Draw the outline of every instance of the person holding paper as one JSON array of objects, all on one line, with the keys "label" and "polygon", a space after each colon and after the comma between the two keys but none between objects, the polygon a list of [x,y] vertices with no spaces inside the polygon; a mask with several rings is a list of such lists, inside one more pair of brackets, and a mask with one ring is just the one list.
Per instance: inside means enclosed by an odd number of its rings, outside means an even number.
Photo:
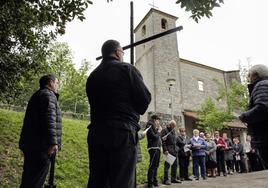
[{"label": "person holding paper", "polygon": [[160,134],[162,129],[160,125],[160,118],[156,115],[152,115],[150,119],[147,123],[146,127],[147,133],[147,138],[148,144],[147,146],[150,157],[150,162],[147,175],[148,184],[148,188],[153,188],[154,186],[157,187],[158,185],[157,174],[157,170],[159,165],[160,159],[160,152],[162,143],[161,140],[161,134]]},{"label": "person holding paper", "polygon": [[199,165],[201,169],[201,175],[204,180],[206,179],[206,173],[205,160],[205,156],[206,156],[205,152],[207,145],[204,139],[200,137],[199,136],[199,130],[195,129],[193,131],[193,135],[194,135],[191,139],[191,146],[192,152],[193,166],[194,172],[192,173],[196,176],[196,180],[199,180]]},{"label": "person holding paper", "polygon": [[246,169],[245,171],[244,156],[244,151],[243,146],[240,142],[239,144],[239,139],[238,137],[234,137],[233,139],[234,143],[233,147],[234,151],[234,155],[235,167],[237,173],[245,173]]},{"label": "person holding paper", "polygon": [[188,181],[192,181],[193,180],[189,178],[188,171],[189,164],[190,158],[190,147],[191,147],[190,143],[190,138],[186,135],[186,131],[185,128],[179,128],[179,135],[177,138],[176,144],[178,147],[179,148],[178,153],[179,164],[180,178],[182,180]]},{"label": "person holding paper", "polygon": [[[175,131],[176,123],[174,120],[171,120],[164,130],[163,128],[161,133],[162,139],[162,143],[163,151],[166,156],[170,155],[169,154],[175,157],[176,157],[176,158],[172,165],[171,165],[166,161],[165,160],[164,167],[164,177],[163,184],[167,185],[171,185],[171,183],[180,183],[182,182],[176,179],[177,175],[177,155],[178,150],[176,144],[176,138],[177,136]],[[171,182],[169,181],[168,174],[170,166],[171,166],[171,178]]]}]

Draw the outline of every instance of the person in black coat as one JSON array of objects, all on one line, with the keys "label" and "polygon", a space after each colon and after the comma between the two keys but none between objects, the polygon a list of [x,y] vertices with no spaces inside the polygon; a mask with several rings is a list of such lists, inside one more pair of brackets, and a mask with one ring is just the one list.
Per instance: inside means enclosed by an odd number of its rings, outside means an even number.
[{"label": "person in black coat", "polygon": [[238,137],[234,137],[233,140],[234,142],[233,147],[234,157],[234,161],[235,169],[237,173],[244,173],[246,172],[244,160],[244,149],[242,144],[240,142],[239,144],[239,139]]},{"label": "person in black coat", "polygon": [[141,74],[133,65],[122,62],[123,58],[123,50],[118,41],[112,40],[107,40],[102,47],[102,53],[103,59],[101,63],[89,76],[86,85],[86,90],[90,107],[91,124],[87,127],[89,128],[88,139],[89,161],[90,173],[88,184],[88,188],[130,188],[134,187],[135,168],[137,159],[137,146],[138,138],[137,133],[140,129],[139,120],[140,115],[145,113],[151,100],[151,95],[144,83]]},{"label": "person in black coat", "polygon": [[190,158],[190,152],[191,142],[190,137],[187,136],[185,128],[179,128],[179,134],[177,138],[176,144],[178,147],[179,148],[178,153],[179,165],[180,179],[183,180],[187,181],[191,181],[192,179],[189,178],[188,170]]},{"label": "person in black coat", "polygon": [[161,131],[162,129],[159,122],[160,118],[156,115],[152,115],[150,120],[147,123],[146,128],[150,128],[149,129],[147,133],[147,146],[150,157],[150,162],[147,175],[148,184],[148,188],[153,188],[153,186],[158,186],[157,173],[158,168],[160,160],[160,153],[162,144],[161,139]]},{"label": "person in black coat", "polygon": [[248,110],[240,115],[239,117],[241,121],[247,123],[248,133],[253,137],[251,142],[252,146],[257,152],[261,162],[259,165],[261,169],[267,169],[268,167],[268,114],[268,67],[264,65],[259,64],[254,66],[250,68],[249,73],[249,77],[250,83],[248,87],[250,97],[249,106]]},{"label": "person in black coat", "polygon": [[169,154],[170,154],[176,158],[174,162],[171,166],[171,183],[169,180],[168,176],[170,165],[169,163],[165,161],[164,164],[164,177],[163,184],[168,185],[169,185],[172,183],[181,183],[181,181],[177,180],[177,156],[178,148],[176,145],[176,138],[177,136],[175,131],[176,123],[174,120],[171,120],[164,130],[162,130],[161,135],[162,139],[162,143],[163,151],[166,156]]},{"label": "person in black coat", "polygon": [[58,96],[57,92],[58,88],[58,82],[57,78],[53,75],[46,75],[41,77],[39,82],[40,84],[40,89],[33,94],[28,103],[21,132],[19,143],[19,148],[23,151],[24,157],[23,171],[22,176],[20,188],[27,188],[31,187],[36,188],[43,187],[48,171],[49,166],[50,162],[50,156],[55,155],[59,150],[61,146],[61,132],[62,128],[61,123],[61,113],[60,108],[58,102]]}]

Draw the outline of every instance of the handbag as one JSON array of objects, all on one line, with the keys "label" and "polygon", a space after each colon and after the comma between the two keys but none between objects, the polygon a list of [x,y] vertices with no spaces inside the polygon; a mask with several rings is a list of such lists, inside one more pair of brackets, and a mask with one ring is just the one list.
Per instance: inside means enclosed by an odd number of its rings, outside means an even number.
[{"label": "handbag", "polygon": [[211,155],[207,155],[207,165],[211,167],[212,168],[216,168],[217,167],[217,163],[213,158]]}]

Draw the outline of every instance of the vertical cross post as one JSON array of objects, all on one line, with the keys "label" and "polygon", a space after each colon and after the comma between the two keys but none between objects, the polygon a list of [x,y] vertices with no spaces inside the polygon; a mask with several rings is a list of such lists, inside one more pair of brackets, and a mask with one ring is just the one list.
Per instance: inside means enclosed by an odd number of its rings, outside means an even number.
[{"label": "vertical cross post", "polygon": [[130,45],[131,43],[130,52],[130,62],[133,66],[134,64],[134,44],[133,46],[134,40],[134,36],[133,21],[133,1],[131,1],[130,4]]}]

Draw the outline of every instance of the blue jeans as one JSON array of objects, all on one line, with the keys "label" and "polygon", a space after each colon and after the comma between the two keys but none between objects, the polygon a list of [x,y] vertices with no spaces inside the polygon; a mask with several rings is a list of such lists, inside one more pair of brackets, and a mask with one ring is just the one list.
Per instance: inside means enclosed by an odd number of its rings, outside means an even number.
[{"label": "blue jeans", "polygon": [[195,174],[196,178],[199,178],[199,165],[201,169],[201,175],[203,178],[206,177],[205,159],[205,156],[194,156],[192,157],[193,161],[194,176]]}]

